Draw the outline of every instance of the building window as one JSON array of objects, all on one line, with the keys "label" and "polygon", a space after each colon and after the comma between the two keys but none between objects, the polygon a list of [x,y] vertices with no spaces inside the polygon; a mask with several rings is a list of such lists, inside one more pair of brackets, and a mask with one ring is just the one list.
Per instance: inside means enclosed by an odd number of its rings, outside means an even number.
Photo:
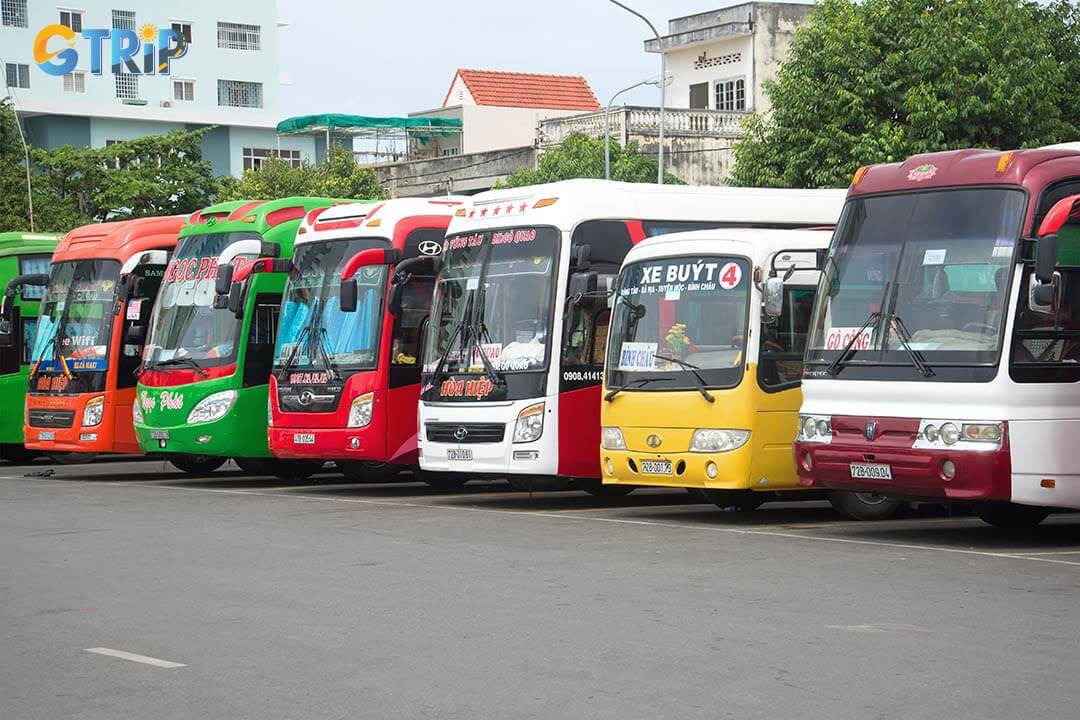
[{"label": "building window", "polygon": [[261,28],[257,25],[223,22],[217,22],[217,40],[219,48],[257,51],[261,49]]},{"label": "building window", "polygon": [[191,23],[185,22],[173,21],[171,24],[171,29],[179,35],[185,44],[191,44],[192,40]]},{"label": "building window", "polygon": [[28,23],[27,0],[0,0],[0,14],[4,26],[24,28],[28,28]]},{"label": "building window", "polygon": [[78,71],[74,71],[62,77],[62,88],[64,92],[71,93],[85,93],[85,80],[86,76],[85,72]]},{"label": "building window", "polygon": [[699,109],[708,110],[708,82],[703,83],[693,84],[689,85],[689,105],[690,109]]},{"label": "building window", "polygon": [[190,102],[194,100],[194,81],[188,80],[174,80],[173,84],[174,100],[181,101]]},{"label": "building window", "polygon": [[30,89],[30,79],[29,66],[25,64],[9,63],[5,64],[6,83],[7,87],[15,88]]},{"label": "building window", "polygon": [[112,28],[136,31],[136,20],[134,11],[124,10],[118,10],[114,9],[112,12]]},{"label": "building window", "polygon": [[76,33],[81,33],[83,25],[83,12],[75,10],[59,10],[59,23],[69,28]]},{"label": "building window", "polygon": [[300,152],[299,150],[282,150],[258,148],[243,148],[242,156],[244,170],[257,170],[272,158],[276,157],[287,162],[293,167],[300,167],[302,163]]},{"label": "building window", "polygon": [[218,79],[218,106],[258,108],[263,107],[263,87],[261,83],[233,80],[222,80]]},{"label": "building window", "polygon": [[452,156],[456,156],[460,154],[459,147],[448,147],[446,148],[442,148],[440,153],[442,157]]},{"label": "building window", "polygon": [[134,100],[139,98],[139,90],[138,77],[130,73],[115,74],[115,89],[116,97],[125,100]]},{"label": "building window", "polygon": [[746,111],[745,81],[742,77],[717,81],[714,85],[715,91],[715,109],[725,111]]}]

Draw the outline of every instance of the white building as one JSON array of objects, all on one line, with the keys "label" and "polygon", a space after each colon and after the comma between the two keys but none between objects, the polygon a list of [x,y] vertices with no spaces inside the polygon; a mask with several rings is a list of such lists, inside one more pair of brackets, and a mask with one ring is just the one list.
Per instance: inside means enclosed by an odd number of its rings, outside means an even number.
[{"label": "white building", "polygon": [[[140,0],[136,2],[81,0],[70,5],[24,0],[0,0],[0,40],[6,81],[30,143],[42,147],[102,147],[112,142],[176,130],[215,126],[202,140],[204,155],[218,174],[238,174],[278,152],[291,162],[316,161],[318,139],[310,136],[277,137],[279,82],[278,35],[280,26],[275,0],[249,0],[238,2]],[[90,73],[90,41],[81,37],[82,31],[95,28],[122,28],[141,33],[148,26],[174,29],[189,42],[185,56],[172,61],[170,75],[118,73],[110,67],[109,40],[105,40],[101,74]],[[74,72],[61,77],[48,74],[34,62],[34,43],[40,29],[59,22],[75,31],[73,46],[79,55]],[[46,48],[51,51],[64,49],[64,39],[56,36]]]}]

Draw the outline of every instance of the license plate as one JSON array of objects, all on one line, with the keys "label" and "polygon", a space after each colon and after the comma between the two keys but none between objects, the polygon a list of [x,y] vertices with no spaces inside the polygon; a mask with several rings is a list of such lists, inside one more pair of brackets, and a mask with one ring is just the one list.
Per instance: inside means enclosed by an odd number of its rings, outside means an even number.
[{"label": "license plate", "polygon": [[672,465],[671,461],[664,460],[660,461],[657,460],[641,461],[641,471],[646,474],[667,475],[672,474]]},{"label": "license plate", "polygon": [[300,444],[313,445],[315,442],[315,437],[313,433],[294,433],[293,440],[294,444]]},{"label": "license plate", "polygon": [[447,457],[448,461],[473,461],[473,451],[470,449],[447,449]]},{"label": "license plate", "polygon": [[55,439],[55,432],[51,431],[40,431],[38,440],[46,440],[51,441]]},{"label": "license plate", "polygon": [[158,440],[168,440],[170,436],[168,430],[151,430],[150,435],[151,439]]},{"label": "license plate", "polygon": [[851,463],[850,468],[851,478],[858,479],[892,480],[891,466],[883,464],[869,464]]}]

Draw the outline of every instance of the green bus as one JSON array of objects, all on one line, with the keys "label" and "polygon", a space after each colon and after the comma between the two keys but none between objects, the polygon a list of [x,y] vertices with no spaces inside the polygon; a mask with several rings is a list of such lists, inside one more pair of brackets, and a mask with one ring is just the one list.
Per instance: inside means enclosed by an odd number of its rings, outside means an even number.
[{"label": "green bus", "polygon": [[0,456],[7,460],[20,461],[30,457],[34,454],[24,448],[24,422],[29,363],[37,321],[40,300],[44,289],[42,285],[24,284],[16,280],[28,275],[48,275],[52,256],[58,241],[57,235],[19,232],[0,232],[0,285],[4,290],[3,307],[0,316],[0,397],[7,398],[19,397],[19,412],[0,413]]},{"label": "green bus", "polygon": [[[250,270],[253,263],[291,257],[297,227],[309,212],[342,201],[326,198],[292,197],[268,201],[229,201],[193,213],[180,231],[178,246],[165,271],[143,353],[133,414],[136,435],[143,452],[166,456],[173,464],[190,472],[210,472],[232,457],[243,470],[292,478],[307,477],[323,463],[273,460],[268,445],[268,388],[286,272],[255,272],[226,295],[218,294],[223,282]],[[227,269],[218,278],[219,264]]]}]

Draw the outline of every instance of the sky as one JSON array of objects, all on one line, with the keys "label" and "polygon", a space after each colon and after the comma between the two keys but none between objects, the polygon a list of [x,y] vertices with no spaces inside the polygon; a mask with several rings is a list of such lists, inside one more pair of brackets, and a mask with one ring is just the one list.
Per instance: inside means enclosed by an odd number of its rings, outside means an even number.
[{"label": "sky", "polygon": [[[440,107],[457,67],[526,72],[585,75],[600,103],[606,104],[614,92],[659,73],[659,56],[644,52],[643,41],[652,34],[644,22],[605,0],[352,0],[278,0],[279,16],[289,24],[281,29],[281,69],[291,83],[281,87],[281,111],[284,116],[330,112],[384,116]],[[623,0],[626,4],[647,16],[661,33],[666,35],[668,19],[740,4],[731,0]],[[619,103],[658,105],[659,90],[648,86],[620,97]]]}]

